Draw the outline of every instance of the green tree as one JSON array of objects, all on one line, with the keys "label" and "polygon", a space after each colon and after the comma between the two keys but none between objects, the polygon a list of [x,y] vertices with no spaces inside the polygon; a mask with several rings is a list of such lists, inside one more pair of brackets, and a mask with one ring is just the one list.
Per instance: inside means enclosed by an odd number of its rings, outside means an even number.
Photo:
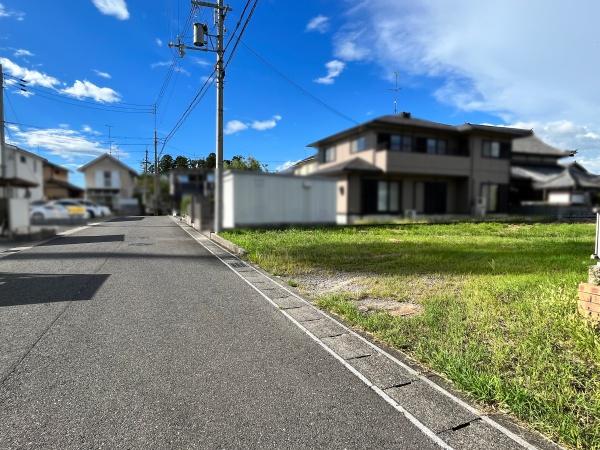
[{"label": "green tree", "polygon": [[260,162],[255,158],[251,156],[245,157],[240,155],[236,155],[230,160],[224,162],[224,168],[228,169],[237,170],[244,170],[260,172],[267,172],[267,165]]},{"label": "green tree", "polygon": [[173,168],[178,169],[186,169],[190,167],[190,161],[187,157],[179,155],[175,159],[173,164]]},{"label": "green tree", "polygon": [[159,173],[164,174],[168,173],[173,169],[174,165],[174,161],[171,155],[167,154],[166,154],[160,159],[159,164]]}]

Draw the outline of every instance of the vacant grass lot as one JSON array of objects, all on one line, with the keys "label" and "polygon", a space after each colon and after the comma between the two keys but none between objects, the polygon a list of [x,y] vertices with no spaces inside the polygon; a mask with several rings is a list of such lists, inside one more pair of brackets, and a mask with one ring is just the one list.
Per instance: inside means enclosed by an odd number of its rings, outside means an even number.
[{"label": "vacant grass lot", "polygon": [[[332,228],[240,231],[225,233],[225,237],[244,247],[253,261],[273,273],[304,281],[307,274],[335,276],[340,273],[357,275],[362,286],[347,293],[342,290],[319,295],[315,300],[323,308],[343,316],[346,320],[407,353],[444,375],[477,400],[498,409],[509,411],[535,428],[571,447],[600,449],[600,331],[580,319],[576,311],[577,284],[586,279],[593,245],[593,224],[531,224],[470,223],[445,225],[402,225]],[[383,298],[420,303],[425,310],[421,315],[410,317],[393,317],[383,312],[367,314],[357,310],[355,300],[364,297]]]}]

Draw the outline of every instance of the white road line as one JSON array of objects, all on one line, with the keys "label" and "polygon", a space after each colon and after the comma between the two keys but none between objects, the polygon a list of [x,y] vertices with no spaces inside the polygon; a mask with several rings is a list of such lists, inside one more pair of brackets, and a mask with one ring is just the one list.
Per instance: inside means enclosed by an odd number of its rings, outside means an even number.
[{"label": "white road line", "polygon": [[[381,389],[372,383],[360,372],[352,366],[340,356],[327,346],[318,338],[303,326],[289,314],[283,310],[271,299],[250,282],[244,278],[241,274],[231,267],[200,240],[185,228],[180,227],[198,243],[222,262],[225,266],[231,270],[276,308],[288,319],[342,364],[350,371],[394,408],[402,414],[424,434],[440,447],[449,450],[454,449],[436,435],[434,431],[428,428]],[[203,240],[209,238],[202,236]]]},{"label": "white road line", "polygon": [[[520,436],[505,427],[456,396],[434,382],[384,350],[380,348],[342,323],[336,320],[319,309],[274,279],[260,271],[251,265],[247,265],[257,273],[269,280],[296,298],[313,308],[326,318],[333,321],[350,333],[374,349],[379,353],[385,356],[419,379],[449,398],[473,414],[476,415],[489,425],[496,429],[523,447],[529,450],[538,450],[538,448],[525,440]],[[276,307],[287,317],[295,323],[315,340],[320,343],[322,342],[290,316],[268,297],[227,263],[212,251],[177,221],[172,219],[195,240],[221,261]],[[203,239],[207,240],[212,244],[217,246],[237,260],[240,260],[239,257],[202,235]],[[352,372],[356,372],[356,369],[349,365],[342,359],[345,365],[350,367]],[[382,394],[389,398],[393,404],[397,402],[387,396],[382,390]],[[326,347],[330,353],[340,357]],[[544,436],[540,435],[543,439],[547,439]]]}]

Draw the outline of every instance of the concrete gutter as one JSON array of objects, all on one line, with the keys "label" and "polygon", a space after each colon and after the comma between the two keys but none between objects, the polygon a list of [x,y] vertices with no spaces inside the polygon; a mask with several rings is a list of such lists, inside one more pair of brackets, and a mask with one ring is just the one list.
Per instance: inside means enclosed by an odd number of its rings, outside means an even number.
[{"label": "concrete gutter", "polygon": [[212,233],[208,233],[208,238],[225,248],[229,251],[237,256],[243,256],[247,254],[246,250],[243,248],[220,236],[215,233],[210,232]]},{"label": "concrete gutter", "polygon": [[183,222],[190,226],[201,233],[212,241],[223,247],[233,254],[237,256],[243,256],[247,254],[247,251],[243,248],[224,238],[215,233],[207,231],[203,231],[199,230],[186,220],[190,217],[186,216],[177,216],[180,222]]}]

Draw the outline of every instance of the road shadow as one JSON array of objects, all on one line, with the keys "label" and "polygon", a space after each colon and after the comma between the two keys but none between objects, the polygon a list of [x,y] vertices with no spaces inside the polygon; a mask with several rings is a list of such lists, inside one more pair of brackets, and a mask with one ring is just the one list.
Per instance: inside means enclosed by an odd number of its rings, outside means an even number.
[{"label": "road shadow", "polygon": [[123,217],[118,217],[105,221],[108,222],[121,222],[136,221],[140,221],[144,220],[145,217],[141,216],[127,216]]},{"label": "road shadow", "polygon": [[50,246],[62,245],[83,244],[95,243],[110,242],[124,242],[124,234],[119,235],[110,235],[88,236],[71,236],[59,237],[43,244],[40,246]]},{"label": "road shadow", "polygon": [[6,273],[0,272],[0,307],[69,301],[80,301],[91,300],[98,290],[110,275],[106,274],[71,274],[67,275],[22,273]]}]

